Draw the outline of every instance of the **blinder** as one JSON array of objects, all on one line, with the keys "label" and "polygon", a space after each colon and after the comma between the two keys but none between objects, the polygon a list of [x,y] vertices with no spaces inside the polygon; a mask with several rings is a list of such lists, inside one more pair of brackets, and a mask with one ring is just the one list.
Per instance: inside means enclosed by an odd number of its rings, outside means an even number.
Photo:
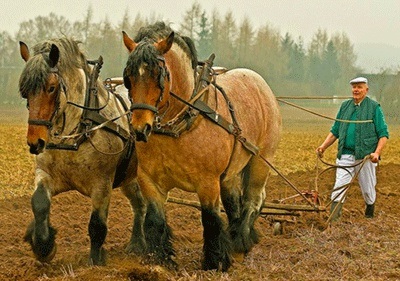
[{"label": "blinder", "polygon": [[124,68],[123,75],[123,82],[125,87],[129,90],[131,89],[131,84],[129,79],[128,74],[127,68]]}]

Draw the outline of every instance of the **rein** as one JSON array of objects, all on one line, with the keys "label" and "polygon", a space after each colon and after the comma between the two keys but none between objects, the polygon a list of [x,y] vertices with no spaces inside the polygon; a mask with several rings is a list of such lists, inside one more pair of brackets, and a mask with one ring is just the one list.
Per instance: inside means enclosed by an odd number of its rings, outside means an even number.
[{"label": "rein", "polygon": [[[188,102],[171,91],[169,92],[171,96],[185,105],[185,107],[176,117],[162,125],[158,113],[157,104],[155,107],[145,104],[132,104],[131,110],[142,109],[148,109],[152,111],[156,114],[155,120],[156,120],[155,128],[153,128],[153,133],[167,135],[175,137],[179,137],[181,133],[189,129],[195,118],[200,114],[221,127],[230,134],[234,136],[243,146],[251,154],[258,157],[262,160],[273,170],[291,187],[310,205],[313,210],[320,211],[320,208],[313,202],[281,173],[269,160],[259,153],[259,148],[254,144],[241,135],[241,130],[237,121],[234,108],[223,88],[218,85],[215,80],[215,75],[212,66],[215,55],[213,53],[202,65],[202,70],[198,75],[191,98]],[[206,104],[201,98],[205,96],[205,92],[209,89],[212,85],[221,92],[228,106],[232,119],[231,123]],[[282,102],[316,115],[329,119],[342,122],[355,123],[363,123],[374,122],[371,120],[354,121],[348,120],[344,120],[327,117],[278,98],[276,98],[278,102]],[[160,99],[162,99],[164,88],[160,86]],[[167,70],[164,59],[160,59],[165,64],[159,68]],[[166,74],[161,75],[162,71],[160,69],[160,75],[164,79]],[[358,165],[365,163],[366,159],[362,162],[357,164]],[[345,169],[350,167],[339,167]],[[327,168],[330,169],[335,166]]]},{"label": "rein", "polygon": [[[323,118],[335,121],[346,123],[370,123],[374,121],[372,120],[350,120],[338,119],[326,116],[315,112],[305,108],[297,105],[293,103],[288,102],[282,99],[277,97],[276,100],[283,103],[291,106],[297,108],[315,115]],[[323,99],[327,99],[325,98],[320,98]],[[304,97],[303,99],[305,99]]]},{"label": "rein", "polygon": [[[198,63],[202,70],[198,74],[193,92],[190,100],[186,101],[171,91],[168,93],[173,97],[185,105],[185,106],[178,114],[178,115],[164,124],[161,123],[161,118],[157,115],[155,119],[156,123],[153,132],[157,134],[162,134],[172,136],[178,138],[182,132],[190,129],[191,126],[199,114],[200,114],[209,119],[235,136],[239,136],[241,131],[238,124],[233,107],[228,97],[222,87],[218,86],[215,81],[215,72],[212,67],[215,56],[213,53],[206,61]],[[207,104],[204,100],[207,96],[206,92],[209,90],[211,85],[214,85],[222,94],[227,103],[233,122],[231,123],[221,116],[211,108]],[[158,114],[158,111],[154,113]]]},{"label": "rein", "polygon": [[[203,71],[199,74],[197,82],[195,86],[194,95],[190,101],[186,101],[171,91],[170,95],[181,102],[186,106],[185,112],[188,112],[189,109],[194,110],[221,127],[234,136],[243,146],[248,152],[255,156],[258,156],[262,160],[273,170],[292,188],[315,210],[319,212],[320,208],[316,204],[316,202],[313,202],[302,192],[287,178],[267,159],[259,153],[259,148],[251,142],[241,135],[241,130],[235,116],[235,112],[233,106],[229,100],[223,88],[218,85],[214,79],[210,82],[210,73],[212,73],[212,66],[214,55],[211,55],[209,59],[204,62]],[[202,89],[198,95],[203,96],[204,92],[211,86],[209,85],[214,85],[223,95],[228,105],[233,122],[232,123],[228,121],[212,109],[204,102],[198,99],[197,90]],[[179,137],[179,133],[175,134],[172,134],[168,131],[157,128],[152,130],[156,133],[173,135],[171,136]],[[178,116],[169,122],[174,121],[179,119],[179,113]],[[370,122],[373,120],[366,120],[362,122]],[[187,130],[187,128],[183,127],[182,131]],[[349,120],[337,120],[345,122]],[[351,167],[340,167],[345,169]],[[282,100],[278,99],[276,100],[280,101]],[[282,101],[282,102],[286,103],[288,102]],[[299,106],[293,105],[293,106],[297,107]],[[303,110],[310,111],[305,109]]]}]

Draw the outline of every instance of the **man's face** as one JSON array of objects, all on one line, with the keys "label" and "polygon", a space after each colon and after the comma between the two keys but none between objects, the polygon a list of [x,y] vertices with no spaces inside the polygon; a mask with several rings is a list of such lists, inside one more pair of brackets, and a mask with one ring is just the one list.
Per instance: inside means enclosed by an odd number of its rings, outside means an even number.
[{"label": "man's face", "polygon": [[367,94],[368,90],[368,87],[366,83],[355,83],[353,84],[352,85],[352,92],[355,103],[359,103],[360,102],[364,99]]}]

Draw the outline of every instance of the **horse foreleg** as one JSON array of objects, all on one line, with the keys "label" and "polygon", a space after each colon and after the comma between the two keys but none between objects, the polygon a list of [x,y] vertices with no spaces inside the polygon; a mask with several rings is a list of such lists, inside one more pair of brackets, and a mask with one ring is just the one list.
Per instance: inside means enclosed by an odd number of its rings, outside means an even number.
[{"label": "horse foreleg", "polygon": [[56,253],[56,249],[55,238],[56,230],[50,226],[49,218],[51,201],[50,196],[46,188],[42,182],[39,182],[35,191],[31,199],[32,210],[34,215],[34,219],[29,225],[25,235],[24,240],[28,242],[31,246],[34,254],[37,259],[42,262],[50,262],[54,257]]},{"label": "horse foreleg", "polygon": [[106,196],[102,197],[101,196],[97,197],[92,195],[93,208],[88,228],[91,246],[90,251],[90,256],[89,263],[93,265],[105,265],[106,261],[106,252],[103,246],[107,233],[107,223],[108,211],[110,199],[110,193]]},{"label": "horse foreleg", "polygon": [[164,207],[168,191],[163,189],[163,187],[157,185],[148,177],[146,173],[139,173],[141,170],[139,166],[138,173],[138,183],[140,187],[141,194],[146,205],[144,209],[145,217],[143,225],[143,231],[147,245],[145,254],[149,259],[150,262],[154,262],[165,266],[172,269],[176,269],[178,264],[172,259],[175,254],[172,244],[172,232],[167,223]]},{"label": "horse foreleg", "polygon": [[130,184],[122,186],[122,192],[129,199],[134,215],[134,217],[131,237],[126,249],[127,253],[133,252],[137,254],[142,255],[147,252],[147,248],[144,231],[144,224],[146,213],[146,205],[143,197],[140,191],[138,183],[135,181]]},{"label": "horse foreleg", "polygon": [[224,224],[220,216],[219,199],[219,193],[213,194],[208,194],[212,196],[210,197],[199,192],[199,197],[201,204],[202,224],[204,229],[203,234],[204,243],[203,246],[203,252],[204,256],[202,265],[204,270],[210,270],[215,269],[224,271],[228,270],[232,263],[232,247],[230,238],[224,227]]},{"label": "horse foreleg", "polygon": [[269,172],[267,168],[262,162],[252,159],[243,171],[243,187],[242,208],[241,217],[230,226],[230,231],[234,247],[234,252],[237,254],[247,254],[255,244],[259,243],[259,237],[257,232],[254,227],[254,224],[259,215],[266,195],[265,191],[265,187]]},{"label": "horse foreleg", "polygon": [[173,269],[177,269],[177,263],[171,258],[176,255],[172,245],[172,230],[168,225],[166,219],[164,210],[163,203],[158,203],[154,201],[150,201],[147,207],[147,211],[144,224],[144,229],[148,251],[149,257],[155,259],[155,262],[159,263]]}]

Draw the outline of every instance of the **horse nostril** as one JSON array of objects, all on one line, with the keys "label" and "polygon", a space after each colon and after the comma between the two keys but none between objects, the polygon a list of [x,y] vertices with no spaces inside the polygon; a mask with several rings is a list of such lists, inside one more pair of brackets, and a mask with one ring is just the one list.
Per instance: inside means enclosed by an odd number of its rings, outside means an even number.
[{"label": "horse nostril", "polygon": [[153,127],[149,124],[146,124],[144,128],[143,133],[147,136],[149,136],[151,132],[152,128]]},{"label": "horse nostril", "polygon": [[33,154],[37,155],[41,153],[41,151],[42,153],[45,147],[45,141],[42,139],[38,139],[37,143],[35,144],[29,144],[30,148],[30,153]]},{"label": "horse nostril", "polygon": [[36,148],[37,147],[31,146],[30,147],[29,151],[32,155],[33,154],[37,155],[38,154]]},{"label": "horse nostril", "polygon": [[39,139],[38,142],[38,148],[42,150],[44,149],[45,145],[45,141],[43,139]]},{"label": "horse nostril", "polygon": [[152,129],[152,126],[148,124],[146,124],[142,130],[139,130],[135,131],[136,140],[139,141],[147,142]]}]

